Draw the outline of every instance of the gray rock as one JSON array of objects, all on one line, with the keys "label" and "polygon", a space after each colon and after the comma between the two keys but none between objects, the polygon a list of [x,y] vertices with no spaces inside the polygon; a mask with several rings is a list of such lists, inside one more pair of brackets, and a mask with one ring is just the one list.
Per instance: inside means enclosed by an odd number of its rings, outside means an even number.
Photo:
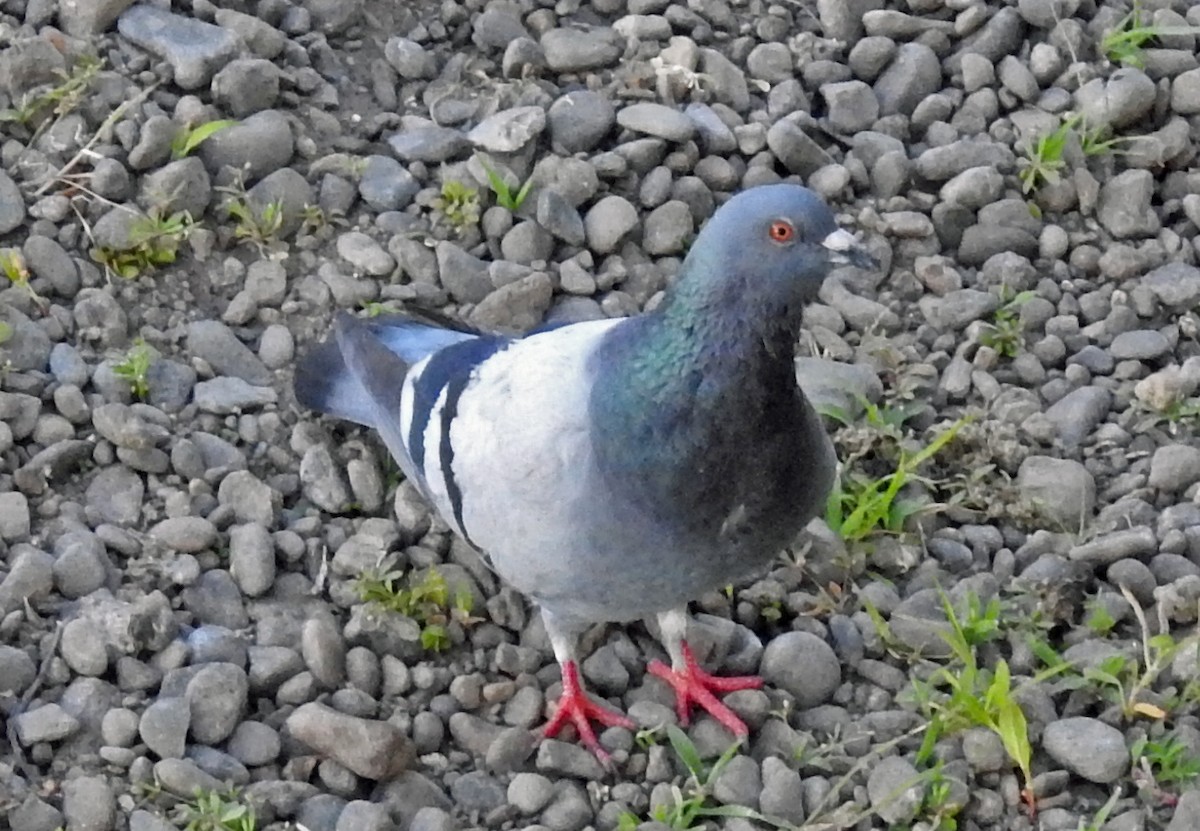
[{"label": "gray rock", "polygon": [[873,88],[879,103],[880,115],[904,114],[911,115],[919,102],[942,87],[941,64],[933,50],[922,43],[903,43],[897,50],[892,62],[876,80]]},{"label": "gray rock", "polygon": [[45,330],[15,307],[6,304],[0,310],[0,320],[8,326],[9,337],[3,346],[5,362],[15,371],[43,371],[47,366],[52,349],[50,339]]},{"label": "gray rock", "polygon": [[0,694],[21,694],[35,678],[37,670],[32,658],[23,650],[9,645],[0,645]]},{"label": "gray rock", "polygon": [[453,243],[443,241],[438,243],[436,250],[439,277],[442,284],[456,301],[466,303],[477,303],[484,299],[492,290],[493,286],[488,274],[486,262],[469,254]]},{"label": "gray rock", "polygon": [[941,296],[925,296],[920,299],[918,304],[922,313],[929,324],[942,331],[955,331],[964,328],[971,322],[979,320],[999,308],[999,299],[992,293],[975,289],[960,289]]},{"label": "gray rock", "polygon": [[23,746],[28,747],[41,742],[58,742],[71,736],[77,732],[80,726],[80,721],[63,709],[59,704],[49,703],[12,715],[12,723],[17,739]]},{"label": "gray rock", "polygon": [[989,18],[987,22],[974,33],[963,39],[962,44],[956,52],[946,60],[946,70],[951,73],[959,71],[962,58],[967,54],[972,53],[980,54],[994,63],[998,62],[1003,56],[1017,53],[1025,34],[1025,26],[1017,10],[1011,7],[1006,7],[999,10]]},{"label": "gray rock", "polygon": [[191,710],[188,701],[184,697],[173,696],[158,698],[151,702],[142,713],[138,726],[138,733],[141,739],[151,751],[161,759],[174,758],[183,758],[186,748],[187,735],[191,722]]},{"label": "gray rock", "polygon": [[1095,505],[1096,487],[1092,474],[1078,461],[1033,455],[1026,458],[1018,469],[1017,486],[1025,502],[1052,524],[1062,528],[1074,529],[1091,518]]},{"label": "gray rock", "polygon": [[587,213],[584,218],[585,231],[589,247],[598,254],[608,254],[616,250],[626,235],[637,227],[639,220],[636,208],[625,198],[612,193],[598,201]]},{"label": "gray rock", "polygon": [[281,73],[271,61],[258,58],[239,58],[229,62],[212,79],[212,90],[215,100],[239,119],[275,106],[280,94]]},{"label": "gray rock", "polygon": [[314,750],[328,756],[360,776],[375,780],[388,780],[407,770],[415,759],[411,743],[399,729],[387,722],[359,718],[340,713],[318,703],[306,703],[297,708],[287,719],[286,726],[291,735]]},{"label": "gray rock", "polygon": [[1148,484],[1164,493],[1181,492],[1200,480],[1200,448],[1182,444],[1160,446],[1155,452],[1151,460]]},{"label": "gray rock", "polygon": [[66,0],[58,4],[59,24],[71,35],[79,38],[101,34],[115,23],[122,12],[132,4],[135,0],[96,0],[92,3],[81,0]]},{"label": "gray rock", "polygon": [[678,200],[671,200],[654,209],[645,219],[642,244],[646,253],[657,256],[681,253],[693,230],[693,216],[687,204]]},{"label": "gray rock", "polygon": [[1042,737],[1042,745],[1047,754],[1057,762],[1088,781],[1106,785],[1117,780],[1129,769],[1130,759],[1123,735],[1118,729],[1096,719],[1085,717],[1071,717],[1052,722],[1045,727]]},{"label": "gray rock", "polygon": [[279,495],[268,485],[257,478],[252,472],[236,469],[222,479],[218,491],[218,500],[222,506],[228,506],[233,512],[235,517],[239,522],[254,523],[269,527],[273,524]]},{"label": "gray rock", "polygon": [[76,618],[64,625],[60,646],[60,652],[64,661],[77,675],[97,677],[103,675],[108,669],[108,657],[103,633],[95,628],[87,619]]},{"label": "gray rock", "polygon": [[805,818],[802,783],[799,773],[790,767],[782,760],[774,756],[768,756],[762,760],[762,788],[758,797],[760,810],[766,815],[779,818],[794,825],[802,824]]},{"label": "gray rock", "polygon": [[281,741],[277,731],[264,723],[253,721],[241,721],[228,740],[227,747],[230,754],[247,767],[255,767],[272,763],[278,756],[281,749]]},{"label": "gray rock", "polygon": [[1169,307],[1178,310],[1191,308],[1200,302],[1200,268],[1183,262],[1171,262],[1154,269],[1141,278],[1140,284],[1154,294],[1160,302]]},{"label": "gray rock", "polygon": [[550,233],[537,222],[528,220],[519,222],[505,234],[501,241],[501,254],[507,262],[528,265],[549,260],[554,250],[554,241]]},{"label": "gray rock", "polygon": [[167,792],[186,799],[192,799],[198,791],[220,793],[227,785],[202,769],[192,759],[177,759],[172,758],[161,760],[154,765],[153,772],[154,780],[162,786]]},{"label": "gray rock", "polygon": [[[31,276],[43,279],[50,283],[58,294],[64,297],[73,297],[79,289],[80,281],[78,269],[70,255],[58,242],[48,237],[37,234],[33,234],[27,238],[21,249]],[[93,185],[95,177],[93,173]]]},{"label": "gray rock", "polygon": [[198,621],[236,630],[248,626],[248,617],[239,589],[227,571],[220,569],[211,569],[204,572],[197,581],[182,592],[185,607],[189,609]]},{"label": "gray rock", "polygon": [[375,154],[368,157],[358,184],[358,192],[365,203],[378,212],[403,210],[409,204],[420,189],[420,184],[412,174],[398,161],[389,157]]},{"label": "gray rock", "polygon": [[342,512],[351,501],[351,495],[348,487],[328,448],[323,445],[315,445],[306,450],[301,460],[299,474],[305,496],[323,510],[334,513]]},{"label": "gray rock", "polygon": [[1004,183],[1003,176],[992,167],[972,167],[958,174],[944,184],[938,194],[944,202],[950,202],[974,210],[978,209],[999,199],[1003,193]]},{"label": "gray rock", "polygon": [[145,487],[141,476],[121,464],[100,469],[88,485],[86,500],[88,513],[98,521],[126,527],[136,524],[141,516]]},{"label": "gray rock", "polygon": [[771,126],[767,133],[767,144],[771,151],[788,170],[801,176],[807,178],[823,167],[833,162],[832,157],[798,125],[788,120],[780,120]]},{"label": "gray rock", "polygon": [[4,172],[0,170],[0,235],[5,234],[17,228],[24,222],[26,214],[24,198],[15,182]]},{"label": "gray rock", "polygon": [[933,181],[945,181],[972,168],[983,166],[1001,170],[1011,170],[1015,163],[1015,157],[1010,147],[988,140],[963,139],[949,144],[930,148],[921,153],[915,160],[916,172],[923,178]]},{"label": "gray rock", "polygon": [[546,188],[539,191],[537,198],[536,218],[539,225],[555,237],[572,246],[580,246],[586,241],[586,234],[583,218],[572,204],[565,199],[557,190]]},{"label": "gray rock", "polygon": [[332,618],[325,615],[318,615],[305,621],[302,631],[300,644],[302,657],[316,680],[328,688],[335,689],[339,687],[345,682],[346,670],[346,647],[339,628]]},{"label": "gray rock", "polygon": [[1170,354],[1172,347],[1166,336],[1156,330],[1141,329],[1118,333],[1109,346],[1109,351],[1115,360],[1129,360],[1152,361]]},{"label": "gray rock", "polygon": [[879,101],[871,87],[862,81],[852,80],[825,84],[819,89],[828,107],[827,116],[830,127],[836,131],[851,135],[867,129],[874,124],[879,115]]},{"label": "gray rock", "polygon": [[393,36],[387,40],[384,50],[385,59],[403,79],[411,80],[433,79],[437,73],[437,57],[417,42],[406,38]]},{"label": "gray rock", "polygon": [[269,386],[275,377],[248,347],[242,343],[228,326],[216,320],[202,320],[188,324],[186,347],[190,354],[204,360],[219,374],[235,376],[255,386]]},{"label": "gray rock", "polygon": [[609,133],[615,122],[615,111],[608,98],[600,93],[588,90],[575,90],[560,97],[550,106],[547,117],[552,146],[567,154],[591,151]]},{"label": "gray rock", "polygon": [[1170,823],[1165,831],[1189,831],[1200,826],[1200,791],[1186,790],[1180,796]]},{"label": "gray rock", "polygon": [[1149,78],[1143,70],[1133,67],[1121,67],[1106,78],[1096,78],[1086,83],[1075,92],[1075,103],[1082,118],[1090,127],[1108,127],[1117,130],[1136,124],[1153,108],[1156,91],[1154,81]]},{"label": "gray rock", "polygon": [[21,493],[14,491],[0,494],[0,539],[10,543],[27,540],[29,536],[31,527],[31,516],[27,497]]},{"label": "gray rock", "polygon": [[406,127],[399,132],[393,134],[386,139],[389,146],[399,159],[406,162],[419,162],[437,163],[447,161],[466,152],[471,146],[466,136],[459,131],[449,127],[427,124]]},{"label": "gray rock", "polygon": [[871,804],[882,820],[890,824],[905,824],[913,820],[921,806],[924,796],[924,780],[919,771],[905,758],[898,756],[891,756],[881,760],[871,768],[867,781],[867,791]]},{"label": "gray rock", "polygon": [[997,73],[1002,86],[1023,101],[1029,103],[1033,102],[1040,93],[1038,83],[1033,73],[1027,65],[1014,55],[1006,55],[1001,59]]},{"label": "gray rock", "polygon": [[549,68],[555,72],[570,73],[602,68],[611,65],[620,57],[622,49],[614,32],[606,27],[596,27],[589,29],[561,28],[550,29],[541,35],[539,42]]},{"label": "gray rock", "polygon": [[338,235],[336,243],[337,252],[356,272],[374,276],[384,276],[390,274],[396,266],[395,260],[381,245],[368,235],[359,231],[349,231]]},{"label": "gray rock", "polygon": [[509,783],[506,794],[507,802],[524,816],[530,816],[539,812],[550,802],[554,794],[554,786],[552,781],[539,773],[522,772],[516,774]]},{"label": "gray rock", "polygon": [[537,138],[545,128],[547,123],[546,111],[541,106],[524,106],[499,111],[483,120],[467,134],[467,139],[476,146],[488,151],[498,153],[515,153]]},{"label": "gray rock", "polygon": [[773,84],[792,79],[794,75],[794,60],[790,50],[786,44],[777,42],[766,42],[757,44],[746,57],[747,70],[752,78]]},{"label": "gray rock", "polygon": [[1160,221],[1151,204],[1154,193],[1154,181],[1151,173],[1146,170],[1126,170],[1107,180],[1100,190],[1097,217],[1102,225],[1116,238],[1124,239],[1154,236],[1160,228]]},{"label": "gray rock", "polygon": [[187,684],[186,695],[191,711],[190,733],[194,741],[202,744],[215,745],[225,740],[233,731],[240,719],[247,702],[248,690],[248,679],[245,671],[237,665],[221,662],[203,665]]},{"label": "gray rock", "polygon": [[803,710],[826,702],[842,681],[840,662],[833,650],[823,639],[806,632],[788,632],[772,639],[767,645],[762,656],[760,672],[766,682],[785,690],[795,697],[797,706]]},{"label": "gray rock", "polygon": [[63,796],[62,811],[67,827],[73,829],[87,829],[87,831],[107,831],[115,827],[117,809],[116,796],[104,777],[100,776],[80,776],[63,782],[62,789]]},{"label": "gray rock", "polygon": [[121,14],[118,20],[118,29],[122,36],[167,61],[173,69],[175,84],[186,90],[194,90],[207,85],[219,67],[226,65],[236,54],[239,43],[234,35],[218,26],[194,18],[177,15],[153,6],[136,5]]},{"label": "gray rock", "polygon": [[245,171],[244,184],[250,185],[267,175],[283,168],[291,161],[295,150],[295,141],[288,119],[278,110],[265,110],[249,116],[228,127],[213,134],[200,146],[198,153],[209,172],[223,181],[230,175],[226,168]]},{"label": "gray rock", "polygon": [[616,112],[617,125],[634,132],[659,137],[670,141],[683,142],[691,140],[696,132],[695,124],[687,115],[674,108],[651,102],[642,102],[629,105]]},{"label": "gray rock", "polygon": [[759,765],[753,758],[743,755],[737,755],[732,758],[713,784],[713,797],[724,805],[742,805],[758,811],[760,794],[762,790],[762,779]]},{"label": "gray rock", "polygon": [[1119,530],[1098,537],[1071,548],[1068,556],[1072,560],[1101,565],[1108,565],[1130,557],[1147,556],[1157,551],[1157,540],[1152,529],[1145,526]]},{"label": "gray rock", "polygon": [[1071,391],[1045,411],[1045,416],[1054,427],[1064,446],[1074,447],[1081,443],[1100,423],[1107,414],[1112,405],[1112,394],[1106,389],[1095,386],[1087,386]]},{"label": "gray rock", "polygon": [[258,596],[268,591],[275,581],[276,573],[274,546],[269,533],[264,526],[256,523],[233,526],[229,533],[229,545],[230,573],[243,593],[252,597]]},{"label": "gray rock", "polygon": [[49,593],[53,587],[52,557],[45,552],[24,544],[19,544],[11,549],[9,556],[10,567],[7,574],[0,583],[0,613],[5,615],[23,607],[26,601],[33,602],[39,600]]},{"label": "gray rock", "polygon": [[538,748],[536,760],[536,767],[539,772],[574,778],[586,781],[595,781],[597,777],[603,776],[603,769],[594,755],[583,747],[552,739],[542,741]]},{"label": "gray rock", "polygon": [[553,298],[553,282],[545,272],[533,272],[527,276],[502,286],[491,293],[475,307],[470,316],[471,322],[482,329],[512,333],[526,332],[537,326],[542,320]]},{"label": "gray rock", "polygon": [[751,102],[748,85],[744,74],[741,69],[718,50],[711,48],[701,48],[699,70],[706,76],[715,100],[730,107],[737,112],[745,112],[749,107]]},{"label": "gray rock", "polygon": [[193,389],[194,400],[198,408],[205,412],[223,415],[237,413],[275,403],[278,396],[272,387],[253,386],[240,378],[230,377],[220,377],[210,380],[197,383]]}]

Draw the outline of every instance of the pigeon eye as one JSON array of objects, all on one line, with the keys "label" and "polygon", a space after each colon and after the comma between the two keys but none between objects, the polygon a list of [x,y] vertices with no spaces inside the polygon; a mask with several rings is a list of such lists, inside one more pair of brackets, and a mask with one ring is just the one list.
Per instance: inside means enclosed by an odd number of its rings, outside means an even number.
[{"label": "pigeon eye", "polygon": [[778,243],[786,243],[791,241],[795,235],[795,229],[792,224],[784,220],[775,220],[771,225],[768,232],[770,239]]}]

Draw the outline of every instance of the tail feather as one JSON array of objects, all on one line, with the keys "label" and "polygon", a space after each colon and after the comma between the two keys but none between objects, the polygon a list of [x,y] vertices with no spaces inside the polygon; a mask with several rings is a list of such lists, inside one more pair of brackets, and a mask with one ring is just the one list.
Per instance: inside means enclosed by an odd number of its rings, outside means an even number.
[{"label": "tail feather", "polygon": [[294,384],[297,400],[303,406],[378,430],[389,450],[410,476],[414,473],[403,438],[406,426],[401,423],[401,397],[405,381],[412,366],[431,354],[457,342],[474,339],[475,335],[467,332],[443,329],[405,317],[396,316],[365,320],[340,312],[334,320],[334,335],[308,352],[298,364]]}]

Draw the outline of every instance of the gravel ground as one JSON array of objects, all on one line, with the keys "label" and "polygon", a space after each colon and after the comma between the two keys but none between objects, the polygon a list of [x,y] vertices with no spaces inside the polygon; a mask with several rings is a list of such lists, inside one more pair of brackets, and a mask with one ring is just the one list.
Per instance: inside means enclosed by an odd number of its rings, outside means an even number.
[{"label": "gravel ground", "polygon": [[[9,743],[0,745],[0,825],[17,831],[214,830],[195,803],[215,795],[256,812],[219,827],[449,831],[460,828],[628,829],[650,817],[684,829],[677,801],[726,813],[692,820],[743,831],[755,824],[816,829],[1200,829],[1200,704],[1195,633],[1200,592],[1200,359],[1196,230],[1200,223],[1198,7],[1183,0],[1144,0],[1138,22],[1161,31],[1119,54],[1126,4],[1084,0],[562,0],[165,2],[0,0],[0,263],[15,280],[0,296],[0,706]],[[661,650],[640,626],[598,628],[587,642],[586,681],[647,729],[605,731],[614,773],[570,742],[533,740],[560,680],[538,618],[435,519],[390,465],[376,437],[297,411],[289,387],[295,353],[324,332],[333,309],[436,308],[485,328],[519,332],[544,321],[626,315],[655,305],[701,223],[734,191],[783,178],[804,182],[828,199],[882,260],[881,270],[840,272],[808,311],[801,378],[830,414],[853,494],[905,471],[901,498],[926,505],[913,517],[896,507],[881,534],[817,522],[773,570],[694,604],[710,667],[765,675],[766,688],[727,697],[754,730],[747,746],[698,787],[662,728],[674,722],[669,689],[643,669]],[[359,575],[392,571],[444,581],[456,602],[416,604],[376,579],[371,603]],[[988,718],[1000,711],[1030,745],[1030,783]],[[714,760],[731,738],[704,718],[687,731],[701,757]],[[530,191],[514,212],[492,194],[486,170]],[[987,705],[974,717],[948,696],[955,683]],[[226,119],[234,122],[190,148],[191,128]],[[950,429],[958,432],[930,461],[913,461]],[[966,651],[948,648],[950,603]]]}]

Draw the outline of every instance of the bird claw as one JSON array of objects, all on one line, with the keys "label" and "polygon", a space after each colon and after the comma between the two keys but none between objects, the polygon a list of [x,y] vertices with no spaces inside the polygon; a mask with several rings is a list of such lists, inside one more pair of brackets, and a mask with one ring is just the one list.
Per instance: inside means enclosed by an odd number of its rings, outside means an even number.
[{"label": "bird claw", "polygon": [[738,738],[748,736],[749,728],[732,710],[715,696],[714,692],[725,692],[760,688],[764,682],[757,676],[745,676],[723,677],[713,675],[699,666],[690,647],[684,642],[681,649],[684,660],[684,669],[676,670],[657,660],[651,662],[648,666],[648,671],[667,682],[676,692],[676,710],[680,723],[685,726],[689,725],[691,706],[695,704],[702,708]]},{"label": "bird claw", "polygon": [[592,701],[579,683],[577,666],[571,660],[562,665],[563,689],[554,713],[542,730],[543,738],[553,738],[568,723],[574,726],[581,742],[594,754],[606,768],[611,768],[612,763],[610,755],[600,746],[590,721],[595,721],[605,726],[621,727],[632,730],[636,728],[635,722],[622,714]]}]

